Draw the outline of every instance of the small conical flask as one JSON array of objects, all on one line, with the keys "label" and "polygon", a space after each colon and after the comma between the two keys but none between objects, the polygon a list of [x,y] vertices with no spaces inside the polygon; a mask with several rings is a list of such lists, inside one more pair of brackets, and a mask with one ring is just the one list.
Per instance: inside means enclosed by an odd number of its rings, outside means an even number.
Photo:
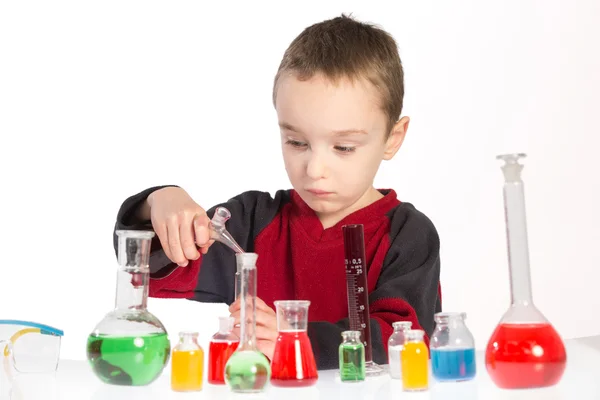
[{"label": "small conical flask", "polygon": [[269,381],[271,374],[270,363],[263,353],[259,351],[256,345],[256,337],[255,333],[256,325],[256,262],[258,257],[257,253],[238,253],[235,258],[241,273],[240,298],[241,308],[240,341],[236,350],[229,359],[225,368],[225,380],[231,391],[241,393],[254,393],[263,391]]},{"label": "small conical flask", "polygon": [[170,343],[165,327],[147,308],[149,269],[148,264],[152,239],[155,234],[150,231],[121,231],[116,232],[118,239],[118,261],[117,286],[114,310],[105,315],[89,336],[87,342],[87,359],[97,377],[102,381],[109,384],[131,386],[141,386],[149,384],[160,376],[170,357]]},{"label": "small conical flask", "polygon": [[551,386],[559,382],[566,367],[566,353],[563,341],[555,329],[533,303],[528,249],[524,191],[524,184],[521,178],[523,165],[518,162],[525,154],[508,154],[497,157],[505,162],[502,168],[505,180],[503,190],[504,196],[505,216],[511,296],[511,305],[504,315],[489,340],[485,355],[486,369],[493,382],[500,388],[512,389],[537,388]]}]

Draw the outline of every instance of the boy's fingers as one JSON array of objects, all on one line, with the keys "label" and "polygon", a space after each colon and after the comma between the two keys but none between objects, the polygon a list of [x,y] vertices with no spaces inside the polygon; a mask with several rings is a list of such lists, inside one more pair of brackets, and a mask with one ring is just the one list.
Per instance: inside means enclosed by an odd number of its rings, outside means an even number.
[{"label": "boy's fingers", "polygon": [[202,254],[206,254],[207,253],[209,248],[214,242],[215,241],[211,239],[206,246],[201,247],[201,250]]},{"label": "boy's fingers", "polygon": [[273,331],[277,331],[277,319],[270,314],[257,310],[256,315],[256,320],[257,330],[259,325]]},{"label": "boy's fingers", "polygon": [[179,235],[179,226],[177,220],[173,219],[169,219],[167,222],[167,235],[168,247],[172,255],[171,260],[181,266],[187,266],[188,262],[182,250]]},{"label": "boy's fingers", "polygon": [[187,260],[195,260],[199,258],[200,254],[197,249],[194,238],[195,236],[192,225],[188,220],[184,220],[180,226],[180,239],[184,255]]},{"label": "boy's fingers", "polygon": [[278,332],[275,330],[273,330],[264,326],[257,325],[255,332],[257,340],[263,340],[274,341],[276,340],[278,336]]},{"label": "boy's fingers", "polygon": [[232,313],[240,309],[240,301],[238,297],[229,307],[229,312]]},{"label": "boy's fingers", "polygon": [[200,247],[205,247],[208,243],[210,239],[209,224],[210,221],[207,216],[205,212],[201,214],[197,214],[193,220],[193,225],[195,233],[195,243]]},{"label": "boy's fingers", "polygon": [[269,314],[275,315],[276,314],[274,310],[267,305],[264,301],[257,297],[255,302],[257,311],[258,310],[261,310]]},{"label": "boy's fingers", "polygon": [[167,228],[165,224],[157,224],[157,226],[153,226],[154,229],[158,237],[161,244],[162,248],[165,253],[165,254],[170,260],[174,262],[173,259],[172,255],[169,249]]}]

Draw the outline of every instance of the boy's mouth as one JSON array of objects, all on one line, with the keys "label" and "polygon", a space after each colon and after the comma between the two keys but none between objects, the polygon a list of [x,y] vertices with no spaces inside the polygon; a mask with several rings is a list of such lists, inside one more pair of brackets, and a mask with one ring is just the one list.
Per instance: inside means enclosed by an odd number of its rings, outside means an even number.
[{"label": "boy's mouth", "polygon": [[326,196],[332,194],[332,192],[316,189],[306,189],[306,191],[316,196]]}]

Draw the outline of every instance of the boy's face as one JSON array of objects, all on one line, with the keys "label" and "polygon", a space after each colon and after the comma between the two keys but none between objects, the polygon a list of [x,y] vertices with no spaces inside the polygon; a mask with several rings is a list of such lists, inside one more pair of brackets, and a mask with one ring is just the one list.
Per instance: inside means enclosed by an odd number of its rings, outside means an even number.
[{"label": "boy's face", "polygon": [[276,109],[281,130],[282,150],[286,170],[292,185],[301,197],[319,216],[324,225],[333,225],[347,215],[375,201],[382,196],[373,187],[374,178],[382,160],[392,158],[402,143],[408,123],[408,118],[401,118],[386,141],[387,118],[380,106],[380,99],[375,88],[365,81],[342,80],[336,84],[319,74],[306,81],[301,81],[291,74],[280,78],[277,90]]}]

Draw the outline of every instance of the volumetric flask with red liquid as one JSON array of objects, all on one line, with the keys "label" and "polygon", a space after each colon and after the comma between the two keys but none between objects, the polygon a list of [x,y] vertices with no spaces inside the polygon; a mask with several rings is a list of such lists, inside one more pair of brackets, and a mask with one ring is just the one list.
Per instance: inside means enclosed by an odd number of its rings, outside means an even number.
[{"label": "volumetric flask with red liquid", "polygon": [[359,331],[365,348],[365,368],[366,376],[377,376],[384,373],[384,369],[373,361],[372,355],[368,292],[367,268],[364,239],[364,228],[362,224],[353,224],[342,226],[344,246],[349,318],[349,324],[350,330]]},{"label": "volumetric flask with red liquid", "polygon": [[316,383],[318,376],[313,350],[307,333],[308,309],[311,301],[299,300],[297,301],[274,301],[277,317],[278,335],[271,364],[271,385],[281,387],[299,387],[310,386]]},{"label": "volumetric flask with red liquid", "polygon": [[504,175],[504,196],[505,216],[511,296],[511,306],[503,316],[488,342],[485,357],[486,369],[492,380],[498,387],[508,389],[520,389],[546,387],[554,385],[559,382],[565,370],[567,358],[563,341],[555,329],[533,303],[528,249],[524,191],[524,184],[521,178],[522,165],[518,162],[525,154],[510,154],[496,157],[504,162],[502,168]]}]

